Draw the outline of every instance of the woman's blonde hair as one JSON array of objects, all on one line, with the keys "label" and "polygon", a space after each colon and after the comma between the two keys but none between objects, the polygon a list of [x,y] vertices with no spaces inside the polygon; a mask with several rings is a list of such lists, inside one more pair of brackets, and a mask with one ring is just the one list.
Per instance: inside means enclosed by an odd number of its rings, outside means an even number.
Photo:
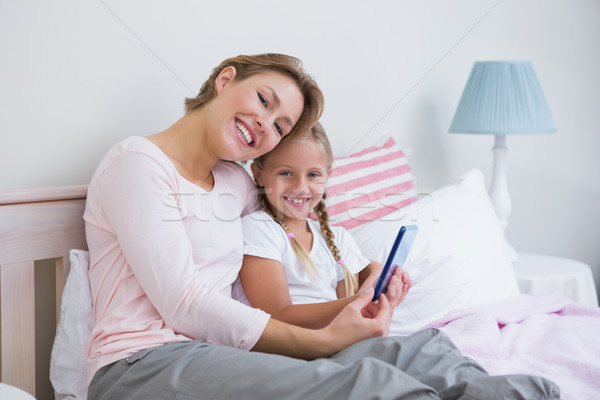
[{"label": "woman's blonde hair", "polygon": [[288,136],[293,136],[298,132],[306,132],[321,117],[324,107],[324,98],[321,90],[312,77],[304,71],[302,63],[299,59],[285,54],[267,53],[252,55],[241,55],[224,60],[220,65],[214,68],[209,78],[203,83],[197,96],[185,99],[186,114],[202,107],[216,97],[215,80],[222,70],[230,66],[234,67],[236,71],[235,80],[243,80],[257,74],[268,72],[277,72],[292,78],[297,85],[304,98],[303,110],[299,119]]},{"label": "woman's blonde hair", "polygon": [[[315,207],[314,210],[319,222],[321,233],[325,239],[328,247],[337,263],[341,265],[344,273],[346,294],[348,296],[356,293],[357,287],[354,277],[341,258],[341,254],[335,242],[335,236],[331,229],[325,202],[325,193],[323,197]],[[312,141],[320,149],[325,161],[327,172],[331,169],[334,159],[331,145],[324,129],[320,123],[316,122],[311,128],[303,133],[299,133],[292,138],[286,136],[279,144],[293,142]],[[292,235],[290,241],[291,245],[301,264],[306,270],[308,275],[313,282],[319,281],[319,271],[311,259],[307,252]],[[259,197],[263,208],[277,223],[281,225],[285,232],[289,234],[289,229],[268,201],[264,189],[259,186]],[[258,168],[262,169],[269,155],[269,153],[257,158],[253,161]]]}]

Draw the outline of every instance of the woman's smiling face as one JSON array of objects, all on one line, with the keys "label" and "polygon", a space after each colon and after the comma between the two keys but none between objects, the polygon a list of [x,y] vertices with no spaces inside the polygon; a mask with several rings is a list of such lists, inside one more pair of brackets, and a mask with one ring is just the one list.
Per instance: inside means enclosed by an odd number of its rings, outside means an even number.
[{"label": "woman's smiling face", "polygon": [[207,105],[208,111],[216,117],[216,123],[221,135],[222,151],[218,158],[233,161],[250,160],[270,151],[278,144],[282,137],[290,133],[294,125],[299,119],[303,110],[304,98],[297,85],[292,78],[277,72],[266,72],[254,75],[242,80],[235,80],[235,69],[228,67],[217,78],[216,86],[217,90],[217,97]]}]

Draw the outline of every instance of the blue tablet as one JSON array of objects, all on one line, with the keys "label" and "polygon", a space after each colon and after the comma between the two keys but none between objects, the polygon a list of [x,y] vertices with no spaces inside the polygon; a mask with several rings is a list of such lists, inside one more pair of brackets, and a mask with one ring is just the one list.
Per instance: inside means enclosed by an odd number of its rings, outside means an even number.
[{"label": "blue tablet", "polygon": [[403,267],[418,231],[418,227],[415,225],[409,225],[407,226],[402,226],[400,229],[381,273],[375,287],[375,291],[373,301],[376,301],[382,293],[385,293],[390,280],[398,265]]}]

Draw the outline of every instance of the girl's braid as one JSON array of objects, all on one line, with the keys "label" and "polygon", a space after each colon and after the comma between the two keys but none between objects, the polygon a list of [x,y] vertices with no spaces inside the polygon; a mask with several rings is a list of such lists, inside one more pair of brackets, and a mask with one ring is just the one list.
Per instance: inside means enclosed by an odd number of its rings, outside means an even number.
[{"label": "girl's braid", "polygon": [[340,252],[335,242],[335,236],[330,227],[329,218],[326,208],[325,200],[324,196],[314,209],[319,221],[321,232],[326,241],[329,248],[334,258],[342,267],[345,277],[346,295],[349,296],[356,293],[356,283],[353,275],[342,260]]}]

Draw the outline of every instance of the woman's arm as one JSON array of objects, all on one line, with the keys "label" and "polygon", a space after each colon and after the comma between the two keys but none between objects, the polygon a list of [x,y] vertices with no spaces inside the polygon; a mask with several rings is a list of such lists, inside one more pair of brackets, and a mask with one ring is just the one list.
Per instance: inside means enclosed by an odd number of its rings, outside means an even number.
[{"label": "woman's arm", "polygon": [[[124,152],[106,157],[111,163],[102,163],[89,188],[86,209],[86,231],[92,262],[90,269],[90,280],[95,297],[96,323],[109,324],[111,329],[118,330],[122,325],[131,330],[159,329],[161,323],[168,329],[191,338],[246,349],[251,348],[268,322],[269,316],[264,312],[250,308],[226,296],[215,286],[216,282],[201,274],[205,265],[194,261],[193,248],[214,246],[197,240],[205,232],[211,232],[220,221],[209,222],[202,218],[194,218],[195,207],[184,208],[183,200],[195,201],[196,196],[180,196],[181,202],[176,201],[180,192],[174,173],[169,173],[168,164],[159,162],[164,156],[144,139],[138,138],[135,151]],[[183,223],[186,217],[193,226],[192,235]],[[152,148],[147,152],[142,152],[139,147]],[[219,250],[215,249],[215,257],[219,257]],[[127,320],[126,326],[120,320]]]},{"label": "woman's arm", "polygon": [[251,305],[267,312],[274,318],[280,321],[307,328],[316,329],[325,327],[341,312],[344,307],[356,299],[356,295],[337,300],[313,304],[293,304],[290,297],[287,279],[284,269],[279,261],[249,255],[245,255],[242,268],[239,274],[244,291]]},{"label": "woman's arm", "polygon": [[361,289],[352,302],[342,309],[329,325],[319,330],[313,330],[290,325],[274,319],[270,319],[262,335],[252,350],[285,355],[298,358],[311,359],[330,356],[359,341],[374,337],[384,336],[388,335],[392,311],[386,299],[382,294],[377,304],[370,301],[373,295],[373,289]]}]

